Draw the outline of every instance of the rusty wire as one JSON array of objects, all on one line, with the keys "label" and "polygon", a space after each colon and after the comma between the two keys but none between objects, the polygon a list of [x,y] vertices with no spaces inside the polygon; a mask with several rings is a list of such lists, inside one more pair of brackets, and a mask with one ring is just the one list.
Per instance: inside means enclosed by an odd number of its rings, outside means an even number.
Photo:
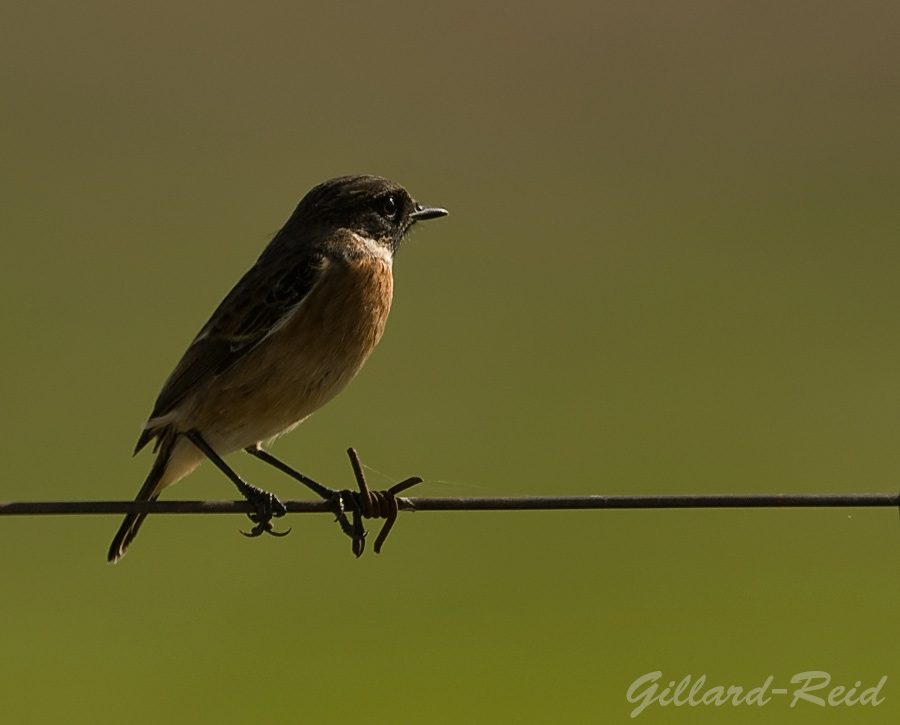
[{"label": "rusty wire", "polygon": [[[695,494],[645,495],[530,496],[516,497],[397,497],[398,511],[498,511],[531,510],[746,508],[835,508],[900,507],[900,493],[810,493],[806,494]],[[246,501],[211,500],[207,501],[176,500],[172,501],[40,501],[0,502],[0,515],[93,515],[137,513],[160,514],[243,514],[255,512],[255,508]],[[334,506],[328,501],[304,500],[282,500],[288,513],[334,513]]]},{"label": "rusty wire", "polygon": [[[418,477],[411,477],[385,490],[369,490],[357,452],[351,448],[348,452],[359,491],[333,492],[341,495],[325,500],[282,500],[287,513],[331,513],[337,516],[343,530],[351,537],[353,553],[358,557],[363,553],[366,534],[360,518],[382,518],[386,520],[374,544],[375,553],[379,553],[396,520],[399,511],[489,511],[625,509],[749,508],[900,507],[900,493],[726,494],[589,495],[583,496],[465,497],[404,497],[397,495],[424,481]],[[140,513],[156,514],[253,514],[256,509],[247,501],[156,501],[56,501],[0,502],[0,515],[86,515]],[[355,519],[353,525],[347,520],[347,512]],[[344,501],[350,501],[349,512]]]}]

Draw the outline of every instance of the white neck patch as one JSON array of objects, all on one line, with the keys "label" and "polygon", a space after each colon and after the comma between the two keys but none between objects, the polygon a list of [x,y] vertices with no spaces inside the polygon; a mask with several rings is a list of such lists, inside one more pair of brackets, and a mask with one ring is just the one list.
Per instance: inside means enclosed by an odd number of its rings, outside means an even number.
[{"label": "white neck patch", "polygon": [[388,248],[372,239],[353,233],[353,237],[359,242],[360,246],[366,250],[372,257],[381,260],[390,268],[392,268],[393,253]]}]

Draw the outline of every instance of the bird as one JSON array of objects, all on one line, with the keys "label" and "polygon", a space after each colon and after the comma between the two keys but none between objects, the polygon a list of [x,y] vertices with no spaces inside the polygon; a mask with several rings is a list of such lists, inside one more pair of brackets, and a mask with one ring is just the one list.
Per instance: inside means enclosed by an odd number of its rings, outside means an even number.
[{"label": "bird", "polygon": [[[206,457],[222,470],[256,509],[253,534],[272,533],[271,519],[286,513],[276,496],[243,481],[221,458],[242,449],[289,471],[261,446],[291,430],[340,393],[357,374],[384,333],[393,295],[392,259],[414,223],[448,215],[447,209],[419,205],[401,185],[374,175],[353,175],[330,179],[309,190],[248,271],[229,292],[197,334],[165,382],[135,446],[135,455],[153,441],[154,462],[135,501],[155,501],[163,490],[191,473]],[[114,564],[126,553],[147,513],[128,513],[109,547],[107,561]],[[309,481],[320,496],[331,490]]]}]

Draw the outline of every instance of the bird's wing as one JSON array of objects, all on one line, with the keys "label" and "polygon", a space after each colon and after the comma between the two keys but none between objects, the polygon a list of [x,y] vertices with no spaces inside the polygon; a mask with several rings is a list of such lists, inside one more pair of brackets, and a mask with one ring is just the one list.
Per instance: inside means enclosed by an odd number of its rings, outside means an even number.
[{"label": "bird's wing", "polygon": [[289,265],[281,260],[261,259],[244,276],[224,299],[191,344],[162,388],[150,419],[167,415],[190,393],[201,384],[227,370],[281,325],[306,297],[321,277],[328,263],[321,254],[311,253]]}]

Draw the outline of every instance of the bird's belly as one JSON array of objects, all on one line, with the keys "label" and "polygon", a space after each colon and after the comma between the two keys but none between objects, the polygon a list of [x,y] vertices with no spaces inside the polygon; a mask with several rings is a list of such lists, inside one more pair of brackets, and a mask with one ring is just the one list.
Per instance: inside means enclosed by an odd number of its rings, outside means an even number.
[{"label": "bird's belly", "polygon": [[227,374],[230,380],[222,380],[214,399],[205,402],[222,413],[218,420],[233,420],[235,426],[219,432],[220,441],[209,443],[224,453],[273,438],[289,430],[337,395],[356,375],[383,334],[392,299],[391,269],[381,260],[368,260],[355,266],[334,265],[287,320]]}]

